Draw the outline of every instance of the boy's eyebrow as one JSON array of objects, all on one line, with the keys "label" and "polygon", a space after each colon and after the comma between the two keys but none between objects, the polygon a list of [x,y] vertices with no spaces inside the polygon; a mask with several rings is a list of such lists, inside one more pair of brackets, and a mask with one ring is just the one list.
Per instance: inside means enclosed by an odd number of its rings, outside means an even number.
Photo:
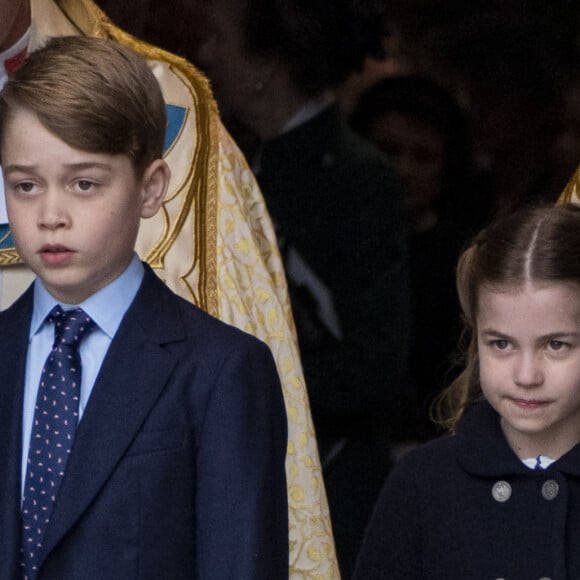
[{"label": "boy's eyebrow", "polygon": [[[111,166],[106,163],[88,161],[86,162],[82,162],[66,164],[63,166],[68,170],[83,170],[96,168],[106,170],[110,170]],[[5,175],[10,173],[35,171],[37,166],[33,164],[30,165],[16,164],[3,166],[3,171]]]},{"label": "boy's eyebrow", "polygon": [[68,169],[79,170],[97,168],[107,170],[111,170],[111,165],[106,163],[90,161],[86,162],[82,162],[66,164],[64,166]]},{"label": "boy's eyebrow", "polygon": [[5,176],[10,173],[19,172],[24,172],[33,171],[35,167],[34,165],[27,165],[14,164],[10,165],[6,165],[1,167]]}]

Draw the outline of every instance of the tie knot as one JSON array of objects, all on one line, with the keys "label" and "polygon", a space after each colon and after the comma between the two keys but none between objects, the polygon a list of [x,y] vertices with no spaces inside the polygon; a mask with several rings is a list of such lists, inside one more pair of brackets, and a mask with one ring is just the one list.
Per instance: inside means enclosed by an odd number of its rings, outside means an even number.
[{"label": "tie knot", "polygon": [[86,334],[90,332],[95,325],[94,321],[80,308],[72,310],[64,310],[58,305],[53,308],[48,319],[55,323],[55,346],[65,344],[71,346],[77,346]]}]

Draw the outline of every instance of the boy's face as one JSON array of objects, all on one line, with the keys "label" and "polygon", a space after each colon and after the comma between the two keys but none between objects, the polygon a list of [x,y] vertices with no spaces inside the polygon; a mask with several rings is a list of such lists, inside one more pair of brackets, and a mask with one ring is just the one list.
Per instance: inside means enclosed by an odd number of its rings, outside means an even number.
[{"label": "boy's face", "polygon": [[161,160],[147,168],[142,180],[137,179],[132,163],[127,156],[89,153],[72,148],[46,129],[33,113],[20,108],[9,121],[2,136],[2,154],[8,215],[17,250],[28,265],[43,281],[50,293],[61,302],[75,304],[81,302],[117,278],[128,265],[131,259],[141,217],[149,217],[157,211],[162,199],[151,200],[151,189],[144,185],[157,177],[150,174]]}]

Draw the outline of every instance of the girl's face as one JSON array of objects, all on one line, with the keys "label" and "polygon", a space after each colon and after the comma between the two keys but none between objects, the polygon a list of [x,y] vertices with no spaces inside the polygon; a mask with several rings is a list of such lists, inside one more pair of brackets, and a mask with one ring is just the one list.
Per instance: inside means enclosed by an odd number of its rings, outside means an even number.
[{"label": "girl's face", "polygon": [[580,441],[580,285],[572,282],[559,282],[527,285],[502,289],[482,288],[479,295],[477,330],[481,388],[488,401],[501,416],[501,424],[508,443],[520,458],[534,457],[540,454],[557,459]]}]

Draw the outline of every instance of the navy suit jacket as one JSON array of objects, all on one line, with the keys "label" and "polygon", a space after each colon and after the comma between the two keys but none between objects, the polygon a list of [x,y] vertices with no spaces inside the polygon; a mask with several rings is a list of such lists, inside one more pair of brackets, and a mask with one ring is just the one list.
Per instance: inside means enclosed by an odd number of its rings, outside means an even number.
[{"label": "navy suit jacket", "polygon": [[[44,542],[39,580],[275,579],[288,577],[287,493],[284,467],[287,438],[287,425],[281,389],[273,359],[267,347],[258,340],[215,319],[173,294],[147,266],[144,281],[110,346],[79,427]],[[22,401],[27,347],[33,295],[30,288],[12,307],[0,314],[0,578],[6,580],[19,578]]]}]

